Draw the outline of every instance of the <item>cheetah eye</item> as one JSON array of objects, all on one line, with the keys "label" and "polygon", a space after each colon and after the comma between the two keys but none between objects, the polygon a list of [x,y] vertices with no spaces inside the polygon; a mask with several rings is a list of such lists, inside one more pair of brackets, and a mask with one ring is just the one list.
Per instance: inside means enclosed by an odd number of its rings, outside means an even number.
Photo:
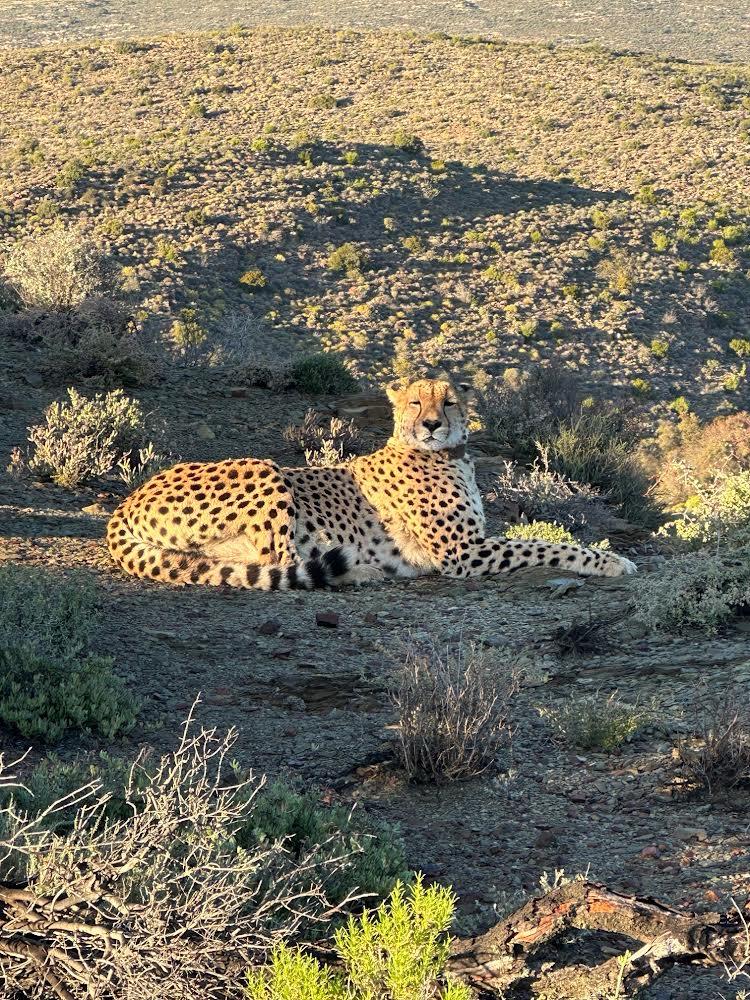
[{"label": "cheetah eye", "polygon": [[455,401],[451,400],[446,400],[444,404],[446,407],[455,405]]},{"label": "cheetah eye", "polygon": [[410,405],[413,406],[421,406],[421,405],[420,401],[410,401]]}]

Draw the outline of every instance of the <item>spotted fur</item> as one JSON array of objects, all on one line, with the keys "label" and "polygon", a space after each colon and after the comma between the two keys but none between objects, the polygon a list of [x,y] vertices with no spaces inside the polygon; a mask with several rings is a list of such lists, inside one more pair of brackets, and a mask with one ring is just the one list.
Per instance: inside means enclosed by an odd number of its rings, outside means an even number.
[{"label": "spotted fur", "polygon": [[435,573],[453,577],[478,577],[541,565],[571,570],[583,575],[615,576],[636,571],[633,563],[612,553],[561,543],[515,540],[485,536],[485,518],[471,459],[465,454],[470,387],[441,380],[419,380],[403,390],[388,390],[394,410],[394,433],[382,449],[335,468],[281,468],[271,461],[246,458],[210,463],[185,463],[156,475],[128,497],[112,515],[106,536],[112,557],[128,574],[176,584],[207,584],[270,590],[320,587],[381,578],[385,575],[412,576]]}]

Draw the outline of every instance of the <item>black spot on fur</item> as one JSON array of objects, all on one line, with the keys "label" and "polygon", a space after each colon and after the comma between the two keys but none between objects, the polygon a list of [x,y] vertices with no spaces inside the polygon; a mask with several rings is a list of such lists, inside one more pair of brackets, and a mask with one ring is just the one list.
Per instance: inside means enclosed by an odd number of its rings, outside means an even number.
[{"label": "black spot on fur", "polygon": [[254,586],[257,584],[260,574],[260,567],[256,564],[251,564],[247,566],[246,575],[246,579],[249,586]]},{"label": "black spot on fur", "polygon": [[326,586],[328,581],[327,575],[321,563],[316,559],[311,559],[306,564],[306,570],[315,588],[322,588]]},{"label": "black spot on fur", "polygon": [[277,567],[270,568],[269,574],[270,590],[274,591],[278,590],[282,575],[281,570]]},{"label": "black spot on fur", "polygon": [[[343,551],[339,548],[334,548],[323,554],[323,562],[328,569],[332,577],[336,577],[343,576],[347,571],[349,567],[348,561]],[[398,550],[395,550],[393,554],[398,555]]]}]

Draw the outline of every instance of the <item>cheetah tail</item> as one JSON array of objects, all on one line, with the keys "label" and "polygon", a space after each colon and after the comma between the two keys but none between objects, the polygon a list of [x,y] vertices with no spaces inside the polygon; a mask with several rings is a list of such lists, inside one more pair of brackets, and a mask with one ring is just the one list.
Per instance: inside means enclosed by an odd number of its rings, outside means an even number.
[{"label": "cheetah tail", "polygon": [[233,562],[196,552],[161,547],[139,538],[116,512],[108,524],[107,541],[111,556],[122,569],[131,575],[178,585],[224,585],[236,588],[270,590],[314,589],[342,582],[353,562],[347,547],[341,546],[328,550],[318,557],[281,567]]}]

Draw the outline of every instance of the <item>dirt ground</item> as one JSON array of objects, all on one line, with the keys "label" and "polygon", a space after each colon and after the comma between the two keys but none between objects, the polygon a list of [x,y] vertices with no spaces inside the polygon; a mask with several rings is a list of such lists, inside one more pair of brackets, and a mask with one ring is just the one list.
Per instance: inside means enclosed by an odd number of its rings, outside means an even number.
[{"label": "dirt ground", "polygon": [[750,58],[750,14],[744,4],[728,1],[706,3],[695,0],[586,0],[530,0],[524,4],[493,0],[462,0],[458,3],[435,0],[408,3],[403,0],[355,0],[312,3],[308,0],[263,0],[254,3],[218,0],[208,5],[175,0],[154,4],[144,0],[93,0],[69,3],[58,0],[2,0],[0,7],[0,45],[42,45],[97,38],[125,38],[176,31],[215,29],[235,23],[370,28],[393,28],[495,36],[515,40],[581,44],[592,42],[619,49],[661,53],[698,60],[747,62]]},{"label": "dirt ground", "polygon": [[[628,615],[630,579],[591,580],[560,597],[553,597],[543,570],[473,583],[435,579],[387,584],[351,591],[292,594],[173,589],[123,577],[109,562],[101,533],[123,485],[73,494],[39,482],[22,485],[5,478],[0,487],[0,558],[66,572],[76,567],[96,577],[106,629],[98,638],[99,649],[114,654],[118,672],[143,702],[137,730],[107,749],[127,755],[144,745],[168,749],[193,700],[200,694],[199,721],[239,730],[238,754],[243,764],[304,786],[312,784],[339,802],[356,803],[402,828],[410,865],[453,886],[459,895],[459,931],[476,933],[537,885],[542,872],[586,873],[614,888],[656,896],[681,907],[725,909],[750,891],[750,834],[745,803],[676,798],[671,751],[676,739],[691,732],[700,680],[734,684],[738,697],[750,696],[750,647],[743,623],[716,636],[648,636]],[[463,784],[439,788],[407,785],[395,763],[395,716],[387,693],[399,640],[409,635],[451,641],[461,636],[483,644],[501,667],[510,655],[521,664],[523,686],[513,705],[514,736],[497,773]],[[301,416],[311,401],[293,393],[272,399],[265,390],[248,388],[244,397],[231,396],[226,378],[190,372],[136,395],[165,417],[180,455],[201,460],[250,453],[298,464],[300,457],[279,447],[283,426]],[[657,706],[654,722],[622,749],[611,754],[580,752],[557,747],[537,709],[595,691],[618,691],[624,699]],[[34,361],[18,350],[4,374],[0,453],[7,454],[52,395],[27,383]],[[610,648],[580,660],[556,656],[547,642],[557,626],[590,617],[611,617]],[[666,976],[651,993],[656,1000],[732,995],[718,973],[681,968]],[[65,755],[99,748],[97,741],[75,738],[61,748]],[[648,569],[644,547],[621,540],[616,544]],[[493,484],[493,460],[479,462],[480,481],[485,493]],[[221,437],[206,441],[196,435],[197,424],[222,428]],[[315,625],[320,610],[340,616],[334,629]],[[1,744],[11,752],[22,745],[6,732]],[[376,444],[383,431],[365,427],[366,441]]]}]

